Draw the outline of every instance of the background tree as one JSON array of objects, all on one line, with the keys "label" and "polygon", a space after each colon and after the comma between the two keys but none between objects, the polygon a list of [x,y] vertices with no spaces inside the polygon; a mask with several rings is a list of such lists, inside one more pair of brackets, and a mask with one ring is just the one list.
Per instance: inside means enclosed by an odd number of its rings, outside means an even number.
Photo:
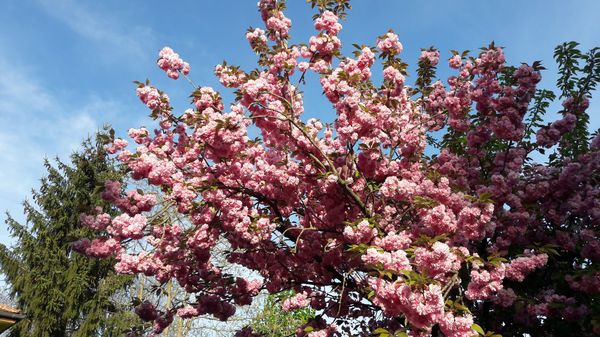
[{"label": "background tree", "polygon": [[65,163],[57,158],[55,164],[45,160],[47,175],[41,179],[40,189],[32,191],[33,204],[26,200],[23,204],[27,223],[21,224],[8,214],[6,221],[16,242],[11,248],[0,245],[0,264],[7,283],[18,307],[27,317],[11,329],[10,336],[36,337],[91,336],[120,336],[124,329],[132,327],[137,321],[137,317],[126,307],[110,299],[115,293],[127,287],[132,280],[131,276],[116,275],[113,269],[114,261],[89,259],[73,252],[71,245],[74,237],[92,237],[93,231],[80,225],[80,214],[84,212],[96,212],[100,210],[115,215],[114,207],[102,200],[97,193],[98,189],[107,179],[120,181],[123,175],[108,156],[103,146],[110,134],[102,132],[97,135],[95,142],[89,139],[82,143],[82,149],[70,155],[71,163]]}]

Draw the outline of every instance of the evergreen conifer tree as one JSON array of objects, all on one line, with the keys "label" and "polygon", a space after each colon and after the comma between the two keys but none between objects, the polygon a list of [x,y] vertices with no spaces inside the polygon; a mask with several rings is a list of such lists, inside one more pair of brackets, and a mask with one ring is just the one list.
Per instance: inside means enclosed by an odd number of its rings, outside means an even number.
[{"label": "evergreen conifer tree", "polygon": [[124,291],[133,278],[114,274],[112,266],[115,261],[90,259],[71,250],[71,242],[77,238],[94,236],[91,230],[80,226],[79,217],[82,212],[89,212],[100,206],[105,212],[114,215],[116,211],[98,196],[97,190],[102,187],[105,180],[121,180],[122,174],[105,152],[103,145],[113,132],[104,132],[97,133],[95,142],[89,139],[83,142],[81,151],[71,154],[71,164],[56,159],[55,164],[45,159],[47,175],[41,179],[40,189],[32,191],[33,202],[24,201],[25,224],[20,223],[7,213],[6,222],[15,241],[13,247],[0,246],[0,268],[20,310],[27,316],[11,329],[10,337],[121,336],[123,331],[136,323],[136,317],[126,305],[114,300],[115,293]]}]

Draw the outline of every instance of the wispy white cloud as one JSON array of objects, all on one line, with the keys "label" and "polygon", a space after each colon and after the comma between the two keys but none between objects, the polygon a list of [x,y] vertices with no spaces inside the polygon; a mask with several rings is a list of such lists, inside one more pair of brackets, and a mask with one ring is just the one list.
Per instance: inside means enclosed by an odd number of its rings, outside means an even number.
[{"label": "wispy white cloud", "polygon": [[[44,157],[53,158],[57,156],[64,160],[78,147],[83,139],[93,134],[103,123],[108,121],[116,124],[123,121],[127,106],[121,102],[78,89],[54,87],[48,73],[41,64],[19,62],[18,51],[5,45],[0,54],[0,164],[0,212],[7,210],[19,220],[23,220],[21,203],[39,183],[39,179],[45,174],[43,163]],[[152,48],[153,35],[150,29],[124,22],[112,13],[92,9],[92,4],[68,0],[44,1],[40,0],[35,3],[48,16],[67,27],[70,31],[82,39],[79,43],[101,60],[124,63],[129,65],[144,64],[152,54],[144,48]],[[0,225],[0,242],[10,242],[6,227]]]},{"label": "wispy white cloud", "polygon": [[[94,133],[108,117],[114,117],[121,113],[121,105],[114,101],[102,99],[98,97],[88,97],[81,101],[68,103],[61,94],[53,92],[49,86],[35,76],[34,72],[26,67],[6,62],[0,54],[0,116],[0,186],[0,212],[7,210],[17,218],[22,220],[21,201],[26,198],[32,188],[38,187],[39,178],[44,176],[43,159],[58,156],[64,160],[80,145],[81,140]],[[0,242],[8,242],[8,234],[5,227],[0,227]]]},{"label": "wispy white cloud", "polygon": [[153,39],[153,34],[150,28],[133,24],[131,22],[123,23],[118,20],[118,15],[94,11],[79,1],[67,0],[62,0],[50,1],[38,0],[39,7],[49,15],[65,25],[78,35],[95,43],[99,47],[98,51],[106,58],[115,59],[124,56],[140,59],[146,59],[148,54],[144,46],[148,46]]}]

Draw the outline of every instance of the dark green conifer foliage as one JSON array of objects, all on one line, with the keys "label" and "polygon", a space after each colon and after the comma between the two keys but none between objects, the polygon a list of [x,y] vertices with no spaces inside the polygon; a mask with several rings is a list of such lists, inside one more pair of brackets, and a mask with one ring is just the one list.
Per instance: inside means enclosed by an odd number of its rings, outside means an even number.
[{"label": "dark green conifer foliage", "polygon": [[126,306],[113,300],[114,294],[119,291],[123,292],[132,281],[131,277],[116,275],[112,267],[114,260],[96,260],[77,254],[71,250],[70,245],[76,238],[94,236],[92,230],[79,226],[79,215],[83,212],[89,212],[96,207],[101,207],[107,212],[113,214],[115,210],[100,198],[97,192],[107,179],[120,180],[123,175],[104,151],[103,144],[110,136],[105,132],[100,132],[95,141],[89,139],[83,142],[81,151],[71,154],[71,164],[56,159],[55,164],[45,160],[47,174],[41,181],[39,190],[32,190],[33,203],[26,200],[23,204],[27,222],[23,225],[7,214],[6,222],[15,241],[14,246],[10,248],[0,244],[0,267],[19,308],[27,317],[11,329],[10,337],[123,336],[122,331],[135,324],[136,319]]}]

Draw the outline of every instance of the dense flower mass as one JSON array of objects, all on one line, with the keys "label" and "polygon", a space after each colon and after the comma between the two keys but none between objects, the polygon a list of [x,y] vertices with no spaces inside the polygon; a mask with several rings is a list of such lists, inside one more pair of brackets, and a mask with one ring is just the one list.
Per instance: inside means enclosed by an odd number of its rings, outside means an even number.
[{"label": "dense flower mass", "polygon": [[[286,312],[309,306],[316,310],[317,317],[298,329],[298,336],[384,335],[469,337],[490,331],[511,335],[558,336],[567,331],[580,331],[583,337],[600,332],[597,292],[598,282],[600,203],[600,138],[587,132],[589,97],[598,78],[598,54],[580,58],[591,65],[562,85],[565,102],[561,119],[545,126],[540,121],[553,95],[539,88],[541,65],[508,66],[502,49],[492,44],[475,56],[453,51],[447,65],[456,72],[444,82],[434,80],[441,52],[433,48],[422,50],[415,79],[407,77],[406,64],[398,57],[404,47],[392,30],[373,40],[377,47],[358,46],[353,57],[341,57],[339,31],[348,1],[311,1],[319,11],[314,20],[315,34],[297,46],[288,41],[292,21],[284,15],[283,1],[260,0],[258,6],[265,28],[252,28],[245,34],[253,51],[259,55],[259,68],[249,71],[223,63],[214,68],[221,85],[235,89],[235,99],[228,106],[216,88],[193,87],[190,108],[181,113],[174,112],[167,95],[148,83],[138,83],[137,94],[160,125],[153,132],[144,128],[129,130],[135,149],[119,138],[106,149],[126,166],[132,179],[142,182],[143,190],[133,190],[109,181],[101,194],[123,212],[112,219],[101,211],[81,216],[81,224],[99,231],[99,238],[74,242],[74,250],[96,257],[116,257],[118,273],[148,275],[163,283],[173,279],[192,296],[169,307],[142,302],[135,310],[143,320],[153,322],[153,333],[161,333],[176,315],[186,318],[209,314],[224,321],[234,314],[237,306],[249,304],[262,290],[274,293],[292,289],[296,294],[281,301]],[[323,92],[336,114],[332,124],[313,118],[303,121],[305,95],[301,91],[308,71],[317,74]],[[189,66],[167,47],[160,52],[158,64],[172,78],[188,72]],[[222,260],[254,270],[261,279],[248,280],[229,273]],[[131,249],[132,241],[149,245],[145,251]],[[546,165],[533,160],[553,150]],[[557,60],[573,49],[567,45],[557,51]],[[382,71],[383,83],[373,83],[373,73]],[[226,249],[217,254],[214,249],[224,241]]]}]

